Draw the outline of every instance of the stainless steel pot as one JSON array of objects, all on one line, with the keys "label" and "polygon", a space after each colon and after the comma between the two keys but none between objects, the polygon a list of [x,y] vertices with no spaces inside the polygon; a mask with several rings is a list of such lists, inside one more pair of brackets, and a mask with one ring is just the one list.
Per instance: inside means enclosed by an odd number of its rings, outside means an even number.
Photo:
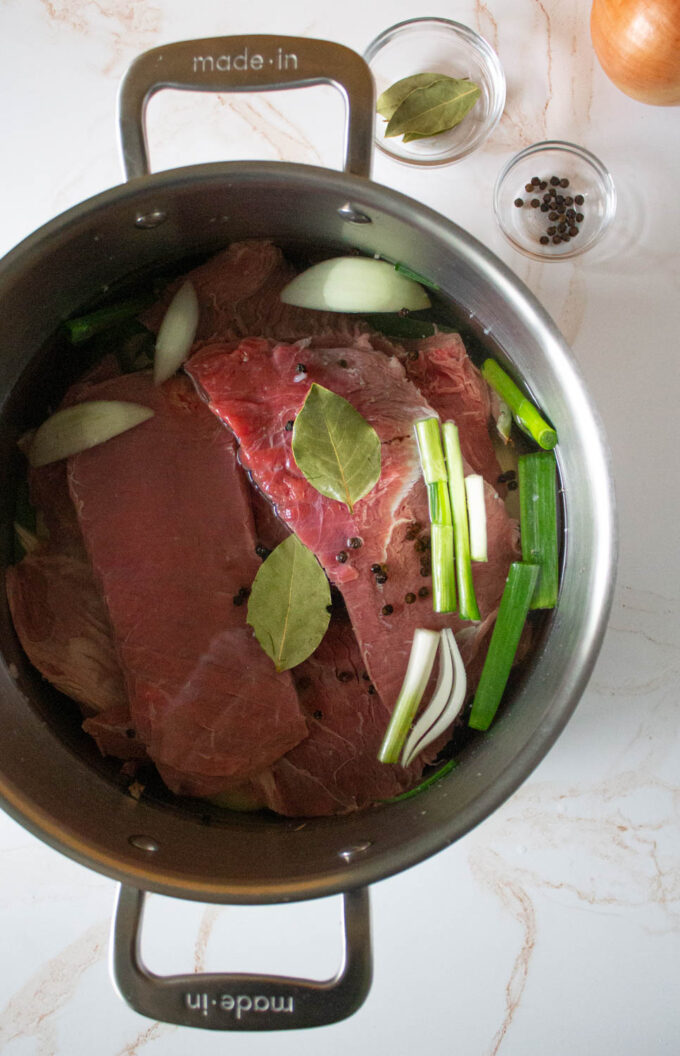
[{"label": "stainless steel pot", "polygon": [[[437,282],[464,313],[490,331],[509,369],[522,377],[559,432],[557,454],[564,498],[564,550],[560,598],[539,649],[492,731],[469,745],[455,770],[419,796],[350,816],[296,822],[271,816],[227,814],[208,828],[199,813],[162,798],[134,800],[118,786],[88,739],[28,664],[15,637],[2,592],[0,792],[5,809],[30,831],[58,850],[122,883],[113,939],[116,983],[127,1001],[141,1013],[170,1022],[219,1029],[269,1029],[317,1025],[343,1018],[360,1006],[370,986],[371,967],[367,886],[442,850],[485,818],[521,784],[553,744],[578,702],[599,651],[611,602],[616,552],[614,505],[608,455],[601,425],[564,339],[534,297],[501,262],[459,227],[412,200],[369,181],[374,95],[369,69],[355,53],[329,42],[258,36],[201,40],[155,49],[134,62],[121,88],[121,139],[128,183],[96,196],[49,223],[15,249],[0,267],[1,504],[4,563],[11,559],[14,486],[19,469],[16,438],[44,412],[51,382],[63,369],[48,341],[61,320],[102,290],[144,267],[212,251],[243,237],[271,237],[279,243],[357,250],[401,261]],[[217,903],[273,903],[344,893],[346,949],[341,971],[327,983],[258,976],[157,977],[147,972],[139,957],[140,916],[145,891]],[[347,98],[345,173],[298,165],[249,162],[199,165],[148,176],[143,111],[152,92],[164,87],[219,91],[280,88],[332,82]]]}]

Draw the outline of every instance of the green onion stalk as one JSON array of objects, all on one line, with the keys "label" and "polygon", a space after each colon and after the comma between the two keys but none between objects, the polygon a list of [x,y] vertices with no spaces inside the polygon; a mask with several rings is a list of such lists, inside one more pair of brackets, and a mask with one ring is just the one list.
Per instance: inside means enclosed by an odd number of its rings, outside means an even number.
[{"label": "green onion stalk", "polygon": [[427,486],[431,535],[431,552],[433,607],[434,612],[455,612],[457,602],[454,555],[454,532],[446,464],[442,446],[439,422],[436,417],[417,421],[415,428],[424,480]]},{"label": "green onion stalk", "polygon": [[478,621],[481,617],[476,599],[472,571],[466,490],[465,485],[463,462],[458,429],[454,422],[448,421],[442,424],[443,441],[448,471],[448,488],[450,497],[453,523],[456,576],[459,599],[459,612],[461,619]]},{"label": "green onion stalk", "polygon": [[557,432],[541,415],[536,407],[522,392],[511,378],[494,360],[489,358],[482,363],[481,374],[509,407],[519,427],[533,439],[543,449],[551,449],[557,444]]},{"label": "green onion stalk", "polygon": [[518,457],[518,470],[522,555],[524,562],[537,564],[539,568],[538,580],[530,605],[531,609],[551,609],[557,604],[559,571],[558,560],[556,473],[556,461],[553,451],[539,451]]}]

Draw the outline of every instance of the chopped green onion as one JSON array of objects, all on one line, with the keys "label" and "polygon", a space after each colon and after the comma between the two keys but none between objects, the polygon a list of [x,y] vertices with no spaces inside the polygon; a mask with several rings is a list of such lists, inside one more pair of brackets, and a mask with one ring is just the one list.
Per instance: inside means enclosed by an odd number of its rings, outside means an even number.
[{"label": "chopped green onion", "polygon": [[400,262],[396,262],[394,265],[395,271],[404,276],[410,279],[436,291],[437,291],[441,288],[436,283],[428,279],[406,265]]},{"label": "chopped green onion", "polygon": [[558,551],[557,528],[556,463],[553,452],[542,451],[519,456],[518,464],[522,557],[525,562],[539,565],[540,570],[530,609],[553,608],[557,602],[558,590]]},{"label": "chopped green onion", "polygon": [[422,470],[425,483],[429,485],[439,482],[447,483],[447,471],[445,458],[441,440],[440,426],[437,417],[418,420],[415,424],[415,428]]},{"label": "chopped green onion", "polygon": [[465,477],[465,486],[469,526],[471,560],[477,562],[484,562],[488,560],[487,547],[487,527],[486,508],[484,490],[484,478],[478,474],[470,474]]},{"label": "chopped green onion", "polygon": [[492,387],[509,406],[519,426],[544,449],[551,449],[557,444],[557,434],[553,427],[546,422],[535,406],[521,391],[515,383],[509,376],[494,360],[489,358],[482,363],[481,373]]},{"label": "chopped green onion", "polygon": [[451,771],[458,765],[457,760],[452,758],[447,761],[442,767],[425,779],[412,789],[393,797],[380,801],[387,803],[393,803],[408,799],[434,784]]},{"label": "chopped green onion", "polygon": [[463,462],[458,429],[453,421],[443,422],[442,430],[446,460],[448,469],[448,483],[453,521],[456,575],[459,601],[459,613],[462,620],[480,620],[480,613],[476,599],[472,573],[466,492],[464,478]]},{"label": "chopped green onion", "polygon": [[188,279],[182,285],[172,299],[165,313],[157,335],[154,358],[154,384],[160,385],[174,374],[187,358],[195,338],[200,312],[197,294],[192,283]]},{"label": "chopped green onion", "polygon": [[428,500],[431,531],[431,553],[433,608],[434,612],[448,612],[455,611],[457,601],[455,581],[454,534],[447,477],[447,472],[438,418],[429,418],[416,421],[415,428],[422,470],[428,490]]},{"label": "chopped green onion", "polygon": [[449,524],[431,524],[430,533],[433,611],[439,613],[455,612],[457,604],[457,598],[455,578],[454,543],[453,526]]},{"label": "chopped green onion", "polygon": [[479,730],[487,730],[497,711],[509,676],[538,576],[538,566],[516,562],[511,565],[478,686],[473,701],[468,725]]},{"label": "chopped green onion", "polygon": [[112,326],[133,318],[153,301],[149,295],[123,301],[116,304],[100,308],[88,314],[72,319],[66,320],[63,324],[72,343],[77,344],[81,343]]},{"label": "chopped green onion", "polygon": [[425,690],[431,673],[439,641],[439,633],[418,627],[415,632],[405,677],[391,716],[378,756],[379,761],[385,763],[396,763]]},{"label": "chopped green onion", "polygon": [[311,266],[288,283],[280,293],[281,302],[305,308],[338,312],[356,313],[418,310],[430,307],[430,298],[420,284],[398,273],[392,264],[375,258],[355,256],[328,259]]},{"label": "chopped green onion", "polygon": [[121,401],[91,400],[59,410],[52,415],[35,431],[27,455],[31,466],[39,467],[62,459],[93,447],[114,437],[152,417],[154,413],[150,408],[130,402]]},{"label": "chopped green onion", "polygon": [[407,768],[415,757],[432,743],[454,722],[464,703],[467,689],[467,679],[464,664],[453,633],[449,627],[440,631],[439,660],[438,680],[430,702],[414,725],[408,737],[402,755],[402,765]]}]

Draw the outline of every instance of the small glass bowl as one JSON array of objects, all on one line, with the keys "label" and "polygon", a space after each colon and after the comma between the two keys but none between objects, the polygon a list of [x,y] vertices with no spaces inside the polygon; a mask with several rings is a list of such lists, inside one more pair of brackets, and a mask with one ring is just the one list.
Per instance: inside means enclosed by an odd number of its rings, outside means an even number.
[{"label": "small glass bowl", "polygon": [[[574,257],[593,247],[603,236],[616,211],[616,191],[612,177],[600,160],[584,148],[567,142],[545,141],[526,148],[512,158],[498,176],[494,191],[494,211],[501,231],[514,248],[536,260],[562,260]],[[543,210],[544,195],[554,190],[565,199],[583,196],[583,202],[568,202],[558,207],[551,198],[548,210]],[[568,187],[550,184],[554,179],[568,180]],[[526,187],[537,178],[542,182],[528,191]],[[581,220],[566,213],[570,209],[582,216]],[[532,200],[541,202],[538,207],[531,207]],[[560,232],[559,227],[567,223],[566,230]],[[514,203],[519,199],[524,203],[520,207]],[[558,219],[565,214],[566,220]]]},{"label": "small glass bowl", "polygon": [[497,56],[485,39],[466,26],[446,19],[429,17],[404,21],[384,31],[368,47],[364,56],[374,76],[378,96],[398,80],[417,73],[430,72],[443,73],[456,78],[469,78],[480,86],[481,94],[474,106],[457,126],[446,132],[404,144],[401,137],[384,138],[386,122],[379,114],[376,118],[375,143],[382,152],[402,162],[423,166],[443,165],[457,161],[474,151],[485,141],[500,119],[505,103],[505,76]]}]

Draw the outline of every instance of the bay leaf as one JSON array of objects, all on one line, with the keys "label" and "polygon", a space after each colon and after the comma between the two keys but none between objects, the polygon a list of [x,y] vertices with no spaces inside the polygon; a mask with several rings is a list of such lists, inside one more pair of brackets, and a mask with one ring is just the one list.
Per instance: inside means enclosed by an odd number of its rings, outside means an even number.
[{"label": "bay leaf", "polygon": [[274,663],[278,672],[290,669],[303,661],[313,653],[326,633],[330,617],[331,594],[328,579],[313,553],[301,543],[296,535],[291,534],[273,550],[260,567],[253,582],[248,602],[247,622],[253,629],[258,642]]},{"label": "bay leaf", "polygon": [[409,93],[394,113],[385,130],[385,137],[397,136],[406,133],[416,133],[423,136],[432,135],[454,127],[459,124],[475,104],[481,93],[480,87],[469,79],[441,79],[428,86],[415,89]]},{"label": "bay leaf", "polygon": [[426,86],[445,75],[435,73],[425,72],[403,78],[393,84],[377,98],[376,111],[388,121],[410,92],[417,88]]},{"label": "bay leaf", "polygon": [[310,484],[323,495],[346,504],[352,513],[355,504],[372,489],[380,477],[381,465],[380,440],[375,430],[349,402],[334,392],[314,383],[311,387],[303,405],[295,420],[292,437],[292,449],[296,464]]}]

